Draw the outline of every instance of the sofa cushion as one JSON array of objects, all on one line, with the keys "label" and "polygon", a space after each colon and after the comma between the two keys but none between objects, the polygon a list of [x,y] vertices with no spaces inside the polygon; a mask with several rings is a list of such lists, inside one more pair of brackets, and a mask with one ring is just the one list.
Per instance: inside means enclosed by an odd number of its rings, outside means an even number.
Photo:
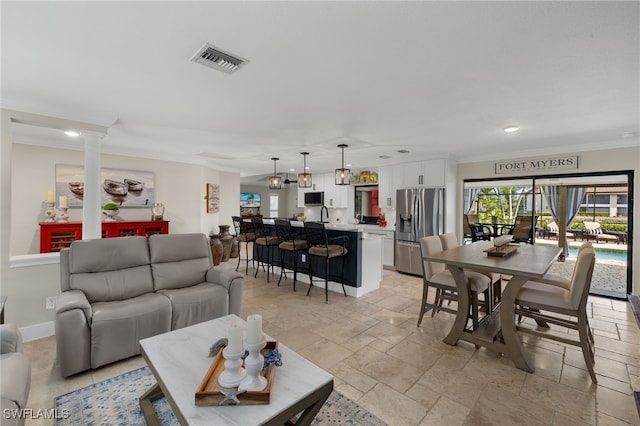
[{"label": "sofa cushion", "polygon": [[220,317],[225,316],[229,314],[229,292],[226,287],[217,284],[209,283],[202,283],[191,287],[179,289],[171,289],[159,290],[158,293],[164,295],[171,301],[172,307],[172,330],[181,328]]},{"label": "sofa cushion", "polygon": [[26,356],[19,352],[14,352],[0,355],[0,374],[2,378],[0,386],[1,397],[15,402],[21,408],[25,408],[29,394],[31,377],[31,369],[30,362]]},{"label": "sofa cushion", "polygon": [[206,272],[213,267],[210,247],[207,238],[204,234],[157,234],[149,237],[149,246],[154,287],[156,291],[163,289],[172,289],[189,287],[206,281]]},{"label": "sofa cushion", "polygon": [[96,368],[102,365],[132,356],[140,353],[139,340],[170,331],[171,319],[171,303],[167,297],[152,292],[141,296],[121,301],[92,303],[93,318],[91,328],[91,367]]},{"label": "sofa cushion", "polygon": [[153,292],[153,284],[149,262],[149,252],[146,237],[130,237],[110,238],[97,240],[75,241],[71,246],[68,257],[70,275],[68,281],[71,289],[84,291],[90,303],[122,300]]},{"label": "sofa cushion", "polygon": [[92,303],[97,302],[106,302],[123,300],[153,292],[153,282],[151,276],[151,270],[149,265],[145,265],[136,267],[106,272],[86,273],[74,274],[70,276],[70,287],[74,290],[81,290],[86,296],[88,301]]},{"label": "sofa cushion", "polygon": [[125,269],[150,263],[149,251],[146,238],[141,236],[134,236],[130,237],[108,238],[93,240],[86,240],[74,241],[71,246],[69,256],[69,274],[103,272]]}]

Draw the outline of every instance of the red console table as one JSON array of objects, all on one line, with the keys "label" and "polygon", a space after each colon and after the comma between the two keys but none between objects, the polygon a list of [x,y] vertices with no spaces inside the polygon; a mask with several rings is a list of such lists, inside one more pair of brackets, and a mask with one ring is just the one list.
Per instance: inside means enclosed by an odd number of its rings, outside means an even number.
[{"label": "red console table", "polygon": [[[40,253],[58,252],[62,249],[70,246],[73,241],[82,239],[82,222],[54,223],[44,222],[40,224]],[[142,236],[148,236],[154,234],[168,234],[169,230],[169,221],[114,221],[112,222],[102,222],[102,238],[108,238],[139,235]]]}]

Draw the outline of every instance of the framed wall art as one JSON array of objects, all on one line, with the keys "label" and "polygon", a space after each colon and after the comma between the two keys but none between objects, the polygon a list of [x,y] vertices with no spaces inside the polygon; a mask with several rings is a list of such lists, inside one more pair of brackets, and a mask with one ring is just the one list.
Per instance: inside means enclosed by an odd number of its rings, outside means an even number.
[{"label": "framed wall art", "polygon": [[[154,172],[109,168],[101,168],[101,193],[100,200],[102,205],[110,202],[117,204],[120,208],[133,207],[150,207],[155,203]],[[82,207],[84,192],[84,167],[77,165],[56,164],[56,201],[62,195],[67,196],[69,207]]]},{"label": "framed wall art", "polygon": [[207,183],[206,186],[206,213],[219,213],[220,194],[220,190],[219,185]]}]

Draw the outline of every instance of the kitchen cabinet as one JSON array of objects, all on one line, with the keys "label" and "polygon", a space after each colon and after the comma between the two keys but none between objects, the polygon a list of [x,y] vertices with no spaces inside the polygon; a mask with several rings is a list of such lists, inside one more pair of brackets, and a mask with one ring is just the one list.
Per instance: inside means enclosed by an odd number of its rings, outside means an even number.
[{"label": "kitchen cabinet", "polygon": [[[40,253],[58,252],[63,249],[69,247],[73,241],[82,239],[82,222],[74,222],[60,223],[44,222],[40,224]],[[147,236],[155,234],[168,234],[169,221],[115,221],[111,222],[102,222],[102,238],[108,238],[139,235],[140,236]]]},{"label": "kitchen cabinet", "polygon": [[398,188],[431,187],[441,187],[445,185],[445,160],[441,159],[430,160],[419,162],[414,162],[402,164],[403,176],[402,186],[395,186]]},{"label": "kitchen cabinet", "polygon": [[353,188],[349,185],[335,185],[335,177],[334,173],[326,173],[321,175],[322,186],[318,190],[324,192],[324,205],[330,208],[347,208],[348,204],[348,197]]},{"label": "kitchen cabinet", "polygon": [[402,187],[403,177],[403,170],[401,166],[396,165],[394,166],[383,166],[379,168],[378,190],[379,192],[379,207],[384,208],[395,208],[396,189]]}]

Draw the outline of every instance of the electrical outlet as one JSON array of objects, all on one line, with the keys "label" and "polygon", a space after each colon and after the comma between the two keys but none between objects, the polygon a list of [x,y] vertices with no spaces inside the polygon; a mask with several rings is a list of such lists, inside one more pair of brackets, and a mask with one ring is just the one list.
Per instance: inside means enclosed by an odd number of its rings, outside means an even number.
[{"label": "electrical outlet", "polygon": [[301,259],[303,263],[306,262],[306,254],[302,253],[304,254],[301,254]]},{"label": "electrical outlet", "polygon": [[55,309],[55,297],[47,297],[46,300],[46,309],[50,310],[51,309]]}]

